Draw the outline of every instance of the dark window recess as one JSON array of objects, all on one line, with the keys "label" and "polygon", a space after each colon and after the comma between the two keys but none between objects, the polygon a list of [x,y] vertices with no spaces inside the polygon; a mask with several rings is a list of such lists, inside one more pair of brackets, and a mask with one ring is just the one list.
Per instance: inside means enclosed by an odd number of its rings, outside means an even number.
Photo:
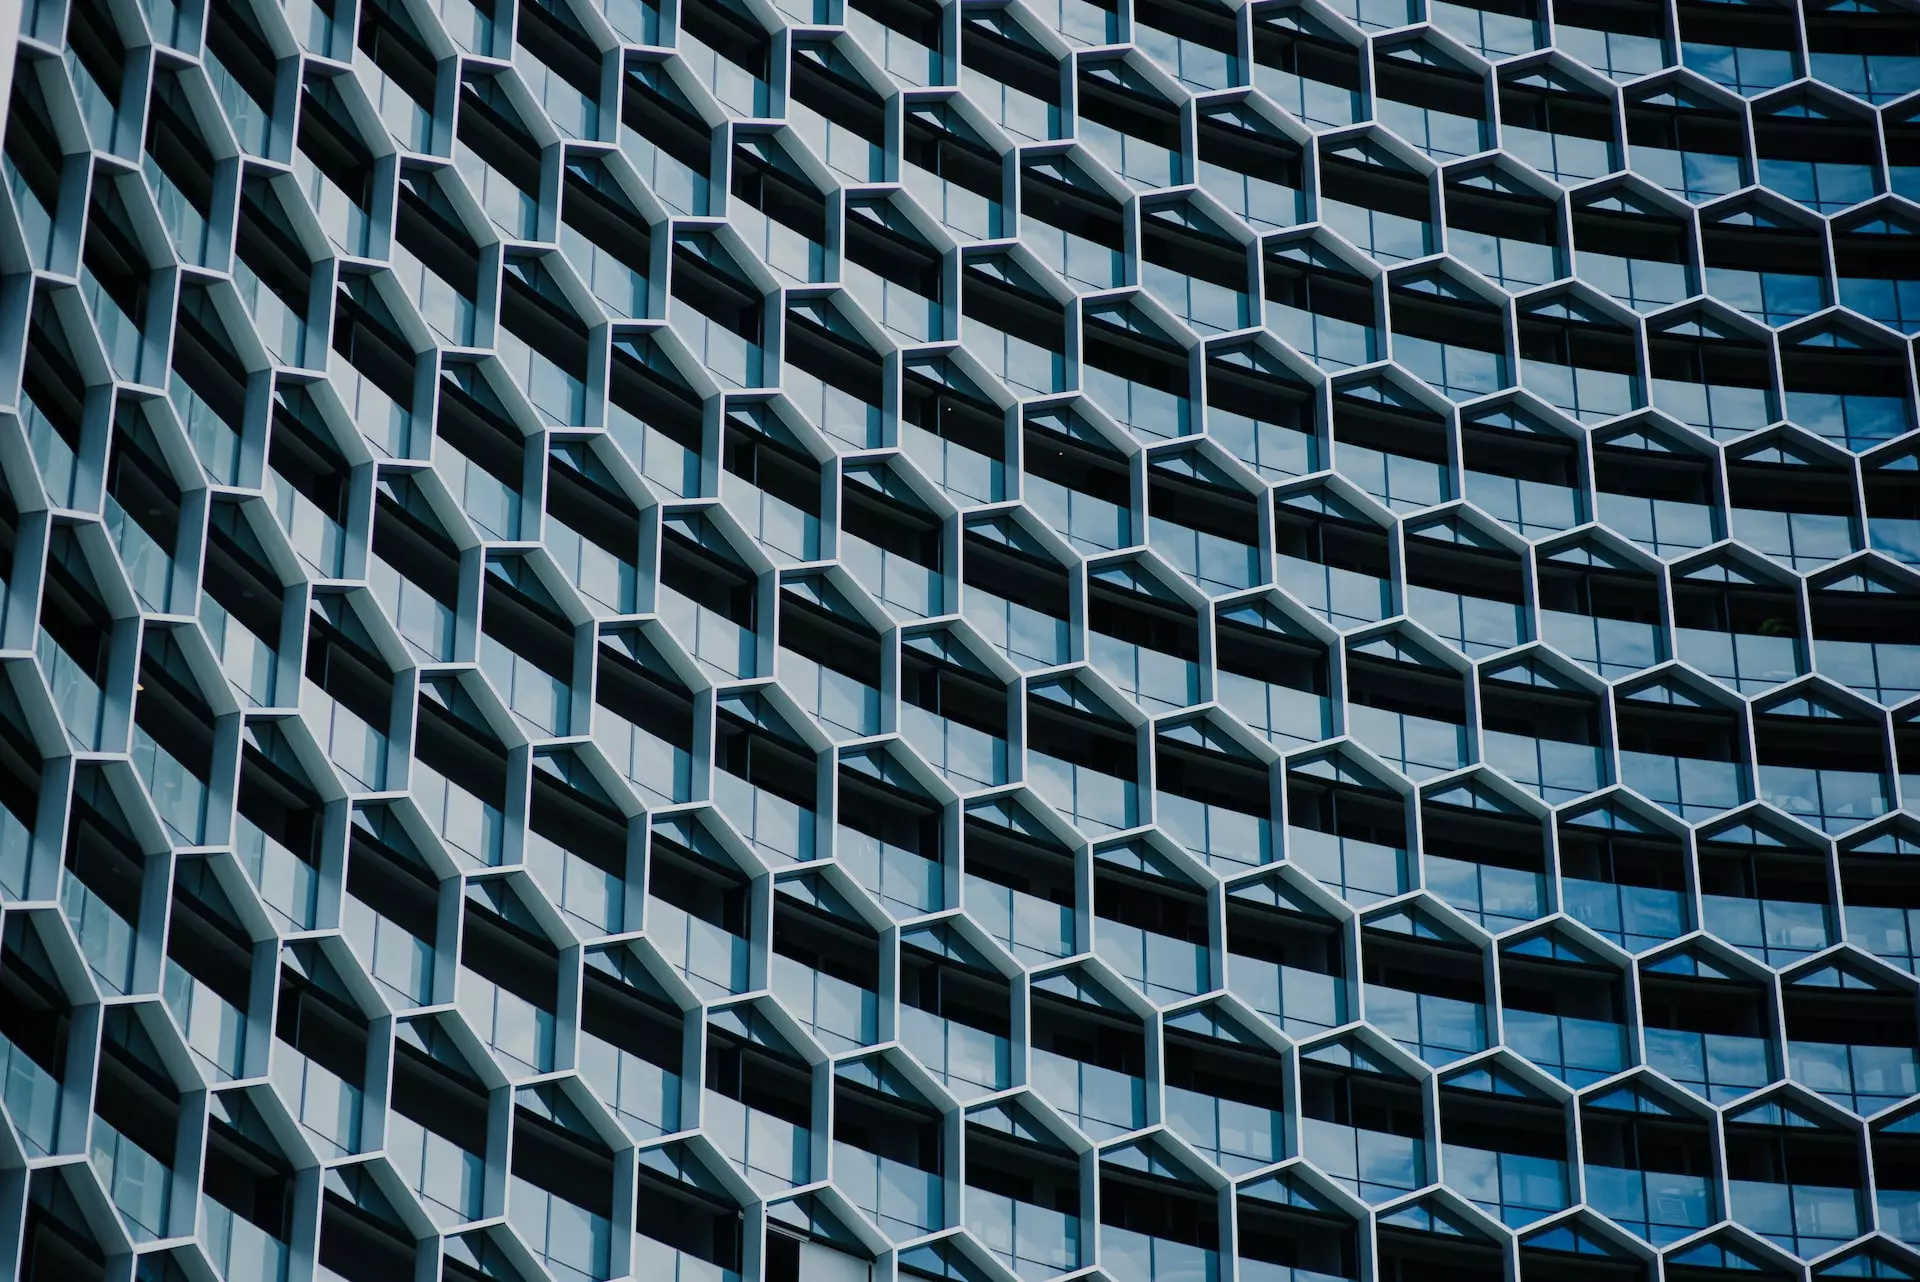
[{"label": "dark window recess", "polygon": [[[698,453],[703,439],[703,411],[701,401],[685,383],[651,364],[624,343],[615,342],[609,369],[609,398],[614,406],[632,415],[682,447]],[[758,299],[751,304],[753,329],[745,335],[758,342]],[[679,288],[679,271],[675,269],[676,295]]]},{"label": "dark window recess", "polygon": [[1770,1038],[1772,1023],[1765,992],[1757,985],[1734,980],[1653,973],[1643,970],[1641,977],[1641,1017],[1647,1027],[1703,1034],[1716,1034],[1755,1038]]},{"label": "dark window recess", "polygon": [[[124,400],[117,406],[108,462],[106,492],[134,522],[170,555],[176,548],[181,512],[181,494],[146,418]],[[208,589],[219,589],[223,576],[210,567],[205,579]],[[11,546],[0,560],[0,576],[9,571]],[[277,640],[277,629],[261,635]]]},{"label": "dark window recess", "polygon": [[1482,681],[1480,695],[1483,728],[1499,732],[1567,743],[1594,745],[1601,741],[1600,707],[1597,699],[1576,687],[1559,689],[1545,683],[1501,678],[1504,674],[1487,674]]},{"label": "dark window recess", "polygon": [[1179,111],[1158,96],[1136,87],[1132,75],[1116,67],[1082,64],[1078,84],[1077,113],[1086,119],[1178,155],[1181,148]]},{"label": "dark window recess", "polygon": [[1407,845],[1407,808],[1399,797],[1381,789],[1373,789],[1290,769],[1286,774],[1286,821],[1297,827],[1403,851]]},{"label": "dark window recess", "polygon": [[1405,571],[1407,585],[1516,604],[1523,600],[1525,572],[1519,558],[1503,549],[1477,546],[1414,533],[1405,538]]},{"label": "dark window recess", "polygon": [[598,99],[601,92],[601,52],[567,8],[564,0],[523,0],[518,6],[514,39],[545,67],[559,74],[564,81],[585,97]]},{"label": "dark window recess", "polygon": [[1255,60],[1261,65],[1319,83],[1354,92],[1361,89],[1361,61],[1359,50],[1319,28],[1311,29],[1295,15],[1295,11],[1280,20],[1269,19],[1264,12],[1253,24],[1253,48]]},{"label": "dark window recess", "polygon": [[[0,949],[0,1035],[42,1070],[57,1080],[65,1078],[69,1036],[72,1028],[72,1007],[60,984],[47,950],[30,918],[20,915],[7,921]],[[147,1151],[167,1159],[173,1150],[172,1131]],[[140,1110],[130,1110],[130,1120],[142,1114]],[[150,1117],[166,1116],[157,1109]]]},{"label": "dark window recess", "polygon": [[1508,430],[1499,424],[1481,421],[1462,423],[1462,460],[1467,471],[1570,488],[1579,488],[1579,452],[1571,440],[1556,433]]},{"label": "dark window recess", "polygon": [[[253,944],[204,860],[194,860],[177,871],[170,907],[166,957],[241,1012],[248,1010],[252,985]],[[99,887],[89,880],[89,886],[99,893]]]},{"label": "dark window recess", "polygon": [[1241,1258],[1333,1278],[1353,1279],[1358,1276],[1357,1236],[1353,1223],[1341,1215],[1298,1205],[1284,1206],[1244,1192],[1238,1198],[1236,1252]]},{"label": "dark window recess", "polygon": [[1733,113],[1690,104],[1670,106],[1648,102],[1628,102],[1625,113],[1629,145],[1728,156],[1742,156],[1746,150],[1741,119]]},{"label": "dark window recess", "polygon": [[151,288],[152,268],[138,242],[116,184],[96,184],[88,211],[82,264],[114,302],[136,326],[144,327]]},{"label": "dark window recess", "polygon": [[503,91],[485,76],[470,74],[461,81],[457,133],[460,144],[470,148],[487,165],[529,196],[539,193],[541,182],[541,160],[539,144],[511,107]]},{"label": "dark window recess", "polygon": [[[1238,114],[1226,111],[1203,111],[1198,115],[1197,131],[1198,157],[1203,164],[1213,165],[1298,191],[1303,187],[1304,157],[1300,147],[1290,139],[1269,128],[1252,128]],[[1255,218],[1265,213],[1274,220],[1294,212],[1282,209],[1267,210],[1250,210]]]},{"label": "dark window recess", "polygon": [[1425,1135],[1421,1090],[1411,1081],[1370,1072],[1344,1069],[1312,1060],[1303,1060],[1300,1065],[1302,1115],[1308,1119],[1414,1139]]},{"label": "dark window recess", "polygon": [[397,1040],[392,1073],[391,1097],[394,1110],[438,1136],[470,1152],[485,1153],[488,1130],[488,1099],[483,1085],[462,1069],[417,1047],[412,1038],[404,1035]]},{"label": "dark window recess", "polygon": [[270,106],[275,100],[277,60],[268,41],[248,5],[238,0],[210,0],[206,39],[208,49],[249,98],[259,105]]},{"label": "dark window recess", "polygon": [[1193,613],[1175,602],[1104,579],[1093,578],[1087,588],[1087,625],[1094,631],[1130,644],[1143,646],[1190,661],[1199,659],[1199,628]]},{"label": "dark window recess", "polygon": [[723,465],[727,471],[768,494],[818,519],[822,502],[822,470],[819,462],[800,448],[795,441],[777,436],[752,418],[738,413],[729,415],[725,421]]},{"label": "dark window recess", "polygon": [[239,505],[217,504],[209,521],[202,587],[224,610],[256,636],[276,649],[280,641],[284,591],[278,575],[267,561],[265,551]]},{"label": "dark window recess", "polygon": [[660,551],[660,584],[725,617],[746,630],[757,630],[757,585],[749,568],[700,543],[674,524],[664,525]]},{"label": "dark window recess", "polygon": [[[202,217],[210,216],[214,192],[214,158],[196,121],[178,72],[161,71],[156,77],[148,114],[146,150],[160,169]],[[21,166],[22,153],[16,150],[10,129],[6,153],[21,169],[50,212],[56,203],[40,190],[45,178],[36,180],[35,174],[54,176],[57,185],[58,157],[54,154],[52,172],[45,168],[48,149],[58,145],[50,123],[31,108],[27,120],[50,131],[43,137],[34,139],[24,155],[33,159]],[[14,110],[21,110],[21,95],[16,92]]]},{"label": "dark window recess", "polygon": [[324,598],[316,602],[308,617],[308,644],[305,667],[305,677],[374,728],[386,727],[392,719],[393,680],[391,671],[344,598]]},{"label": "dark window recess", "polygon": [[811,313],[814,308],[791,307],[786,316],[784,359],[787,363],[869,406],[880,406],[884,397],[884,371],[880,357],[850,335],[837,332]]},{"label": "dark window recess", "polygon": [[1346,959],[1339,928],[1333,921],[1274,906],[1237,894],[1228,896],[1226,904],[1226,924],[1228,952],[1304,971],[1341,978],[1347,974]]},{"label": "dark window recess", "polygon": [[942,7],[934,0],[847,0],[852,8],[927,49],[938,52],[941,47]]},{"label": "dark window recess", "polygon": [[[312,262],[294,232],[292,223],[265,178],[249,177],[242,181],[240,217],[236,229],[235,251],[242,261],[296,317],[308,316]],[[241,420],[237,413],[227,421],[235,424]],[[226,368],[239,369],[237,358]]]},{"label": "dark window recess", "polygon": [[678,1076],[684,1069],[684,1015],[655,994],[642,991],[612,977],[591,962],[585,967],[582,994],[582,1032],[606,1041],[655,1066]]},{"label": "dark window recess", "polygon": [[1219,1209],[1213,1192],[1163,1178],[1105,1167],[1100,1178],[1101,1224],[1212,1252],[1219,1250]]},{"label": "dark window recess", "polygon": [[407,1275],[414,1268],[416,1243],[363,1172],[350,1171],[356,1178],[342,1183],[366,1188],[365,1205],[334,1187],[327,1187],[321,1208],[318,1263],[347,1282],[379,1282]]},{"label": "dark window recess", "polygon": [[[579,1209],[602,1218],[612,1217],[615,1158],[575,1114],[575,1125],[564,1125],[523,1104],[515,1108],[511,1171],[515,1179],[524,1180]],[[564,1095],[558,1099],[565,1106]]]},{"label": "dark window recess", "polygon": [[403,169],[399,185],[399,201],[394,233],[399,244],[426,265],[429,270],[455,288],[468,302],[478,304],[479,253],[433,176],[424,169]]},{"label": "dark window recess", "polygon": [[648,894],[741,938],[747,934],[750,888],[747,879],[735,868],[718,864],[658,829],[652,834],[648,874]]},{"label": "dark window recess", "polygon": [[686,688],[661,671],[633,659],[612,644],[603,641],[599,648],[596,701],[624,720],[687,752],[692,750],[694,728],[693,698]]},{"label": "dark window recess", "polygon": [[[51,300],[44,292],[36,292],[27,340],[36,358],[22,364],[22,400],[35,406],[71,452],[78,454],[88,387],[65,337],[65,331]],[[175,367],[185,378],[192,367],[190,347],[186,369],[180,367],[182,340],[192,341],[183,331],[176,336]],[[59,503],[65,496],[55,494],[54,500]]]},{"label": "dark window recess", "polygon": [[822,606],[793,591],[781,591],[779,624],[781,645],[829,669],[876,688],[881,684],[882,652],[880,638],[855,617]]},{"label": "dark window recess", "polygon": [[54,554],[48,557],[46,580],[42,595],[40,623],[43,633],[78,664],[97,686],[106,683],[112,621],[101,602],[96,588],[79,555],[75,537],[69,528],[59,527],[54,534]]},{"label": "dark window recess", "polygon": [[1188,943],[1205,945],[1210,937],[1208,905],[1204,893],[1191,886],[1098,859],[1094,871],[1094,908],[1096,917]]},{"label": "dark window recess", "polygon": [[1382,579],[1391,577],[1387,532],[1354,514],[1332,510],[1316,512],[1290,505],[1276,498],[1274,522],[1278,554]]},{"label": "dark window recess", "polygon": [[926,366],[908,366],[902,385],[902,419],[930,433],[1000,463],[1006,458],[1006,423],[1004,413],[990,402],[966,389],[931,377]]},{"label": "dark window recess", "polygon": [[516,261],[509,258],[501,279],[500,322],[512,333],[574,379],[584,381],[587,375],[589,343],[586,324],[563,302],[551,277],[533,260]]},{"label": "dark window recess", "polygon": [[785,159],[770,140],[747,139],[733,146],[730,182],[731,195],[776,222],[820,246],[826,244],[826,200],[794,165],[777,162]]},{"label": "dark window recess", "polygon": [[[470,891],[466,901],[460,965],[548,1013],[554,1009],[559,980],[558,959],[553,944],[522,921],[511,920],[491,903],[480,900]],[[501,896],[502,906],[518,915],[524,912],[507,891]]]},{"label": "dark window recess", "polygon": [[630,61],[622,101],[622,122],[696,175],[708,175],[712,164],[712,135],[704,120],[690,107],[662,63]]},{"label": "dark window recess", "polygon": [[[6,159],[49,216],[57,213],[64,156],[39,78],[28,70],[35,64],[23,61],[20,74],[13,78],[4,148]],[[161,115],[166,109],[159,100],[167,96],[156,91],[156,104],[149,117],[149,151],[153,151],[155,139],[173,117]],[[155,152],[156,160],[163,160],[163,153]],[[164,161],[162,167],[171,173]]]},{"label": "dark window recess", "polygon": [[136,727],[168,753],[204,786],[210,784],[214,757],[214,721],[203,695],[192,683],[185,661],[170,633],[149,624],[141,658],[134,711]]},{"label": "dark window recess", "polygon": [[414,400],[415,352],[373,286],[373,277],[350,277],[343,279],[335,297],[336,304],[332,348],[402,408],[411,407]]},{"label": "dark window recess", "polygon": [[[690,241],[683,239],[676,245],[671,274],[671,297],[755,345],[763,341],[764,300],[746,279],[731,269],[710,241]],[[645,420],[652,421],[643,404],[633,411]]]},{"label": "dark window recess", "polygon": [[268,463],[274,472],[314,505],[320,513],[337,524],[344,524],[347,518],[349,471],[346,461],[318,421],[310,398],[298,389],[286,388],[276,395],[272,414]]},{"label": "dark window recess", "polygon": [[798,1057],[746,1039],[732,1029],[711,1023],[708,1029],[705,1087],[755,1110],[800,1127],[810,1126],[812,1115],[810,1069]]},{"label": "dark window recess", "polygon": [[437,67],[434,55],[402,0],[363,0],[359,7],[360,19],[358,46],[388,78],[421,108],[430,111],[436,98]]},{"label": "dark window recess", "polygon": [[547,486],[547,511],[551,517],[626,564],[633,565],[638,555],[640,532],[639,510],[631,498],[614,484],[599,462],[583,447],[570,448],[561,445],[550,452]]},{"label": "dark window recess", "polygon": [[715,721],[715,765],[757,787],[809,811],[817,805],[819,784],[816,759],[799,744],[774,735],[723,709]]},{"label": "dark window recess", "polygon": [[[94,1098],[94,1114],[168,1168],[174,1164],[182,1109],[178,1092],[160,1064],[156,1049],[136,1016],[122,1008],[105,1016]],[[60,1036],[65,1037],[65,1014],[60,1020]]]},{"label": "dark window recess", "polygon": [[726,0],[716,3],[684,6],[678,13],[682,31],[757,80],[767,81],[770,43],[767,33],[749,13]]},{"label": "dark window recess", "polygon": [[1546,856],[1542,831],[1539,822],[1523,817],[1427,800],[1422,804],[1422,847],[1432,855],[1479,864],[1537,873],[1544,872]]},{"label": "dark window recess", "polygon": [[1021,214],[1116,252],[1125,247],[1121,209],[1089,189],[1056,177],[1032,163],[1021,171]]},{"label": "dark window recess", "polygon": [[1445,467],[1449,464],[1447,436],[1443,419],[1421,408],[1351,395],[1341,395],[1335,399],[1333,428],[1336,441]]},{"label": "dark window recess", "polygon": [[565,177],[562,207],[563,222],[586,236],[596,247],[643,276],[651,272],[652,228],[629,203],[619,196],[610,178],[604,188],[590,177],[591,171],[577,164],[568,167]]},{"label": "dark window recess", "polygon": [[969,262],[963,272],[961,309],[964,317],[1055,353],[1065,351],[1065,309],[1009,264],[1005,267],[991,260]]},{"label": "dark window recess", "polygon": [[370,825],[356,821],[351,832],[346,880],[346,892],[418,939],[432,943],[437,933],[439,887],[430,869],[410,852],[403,852],[385,843]]},{"label": "dark window recess", "polygon": [[932,513],[909,505],[869,484],[864,484],[850,476],[843,482],[841,520],[843,531],[892,553],[903,556],[928,569],[938,571],[942,564],[941,522]]},{"label": "dark window recess", "polygon": [[1581,252],[1623,258],[1679,264],[1685,264],[1691,256],[1686,224],[1679,219],[1661,214],[1591,206],[1576,206],[1573,215],[1574,246]]},{"label": "dark window recess", "polygon": [[1700,456],[1639,448],[1624,442],[1600,442],[1594,446],[1594,469],[1596,488],[1603,493],[1698,505],[1713,505],[1714,488],[1710,464]]},{"label": "dark window recess", "polygon": [[243,746],[237,810],[241,816],[304,863],[318,868],[324,825],[323,802],[306,781],[298,777],[253,741]]},{"label": "dark window recess", "polygon": [[1451,670],[1425,666],[1365,653],[1352,653],[1348,655],[1349,699],[1358,704],[1408,715],[1420,716],[1457,725],[1465,724],[1465,693],[1463,680]]},{"label": "dark window recess", "polygon": [[1040,101],[1057,110],[1062,94],[1061,68],[1004,11],[982,10],[964,12],[961,22],[961,63],[965,68]]},{"label": "dark window recess", "polygon": [[370,211],[374,172],[374,157],[347,113],[348,109],[331,77],[310,73],[303,87],[298,132],[298,147],[333,184],[364,212]]},{"label": "dark window recess", "polygon": [[1142,1027],[1131,1017],[1049,991],[1036,989],[1031,996],[1031,1035],[1033,1047],[1086,1064],[1137,1077],[1145,1071],[1145,1045]]},{"label": "dark window recess", "polygon": [[457,598],[460,573],[460,551],[436,520],[410,506],[402,494],[412,493],[410,483],[406,492],[383,484],[377,494],[372,543],[373,554],[441,604],[452,610]]},{"label": "dark window recess", "polygon": [[182,289],[174,334],[172,370],[227,425],[236,430],[244,420],[247,389],[244,368],[216,318],[208,291],[190,286]]},{"label": "dark window recess", "polygon": [[568,785],[548,769],[536,768],[533,772],[529,811],[529,829],[611,876],[623,879],[627,876],[629,835],[627,818],[605,800]]},{"label": "dark window recess", "polygon": [[920,948],[910,938],[902,941],[900,964],[900,1000],[908,1006],[1002,1038],[1011,1036],[1011,989],[1006,979],[998,973]]},{"label": "dark window recess", "polygon": [[1076,878],[1073,856],[1061,848],[1000,825],[969,816],[964,827],[965,866],[967,874],[1067,908],[1074,905]]},{"label": "dark window recess", "polygon": [[930,105],[909,105],[906,111],[902,139],[902,162],[925,170],[968,191],[998,203],[1004,198],[1004,166],[1001,157],[943,110]]},{"label": "dark window recess", "polygon": [[421,698],[416,733],[415,756],[425,765],[497,810],[505,810],[506,756],[498,742],[475,725],[454,714],[436,698]]},{"label": "dark window recess", "polygon": [[253,1224],[283,1245],[291,1244],[294,1221],[294,1175],[291,1167],[281,1155],[267,1146],[264,1124],[241,1097],[237,1120],[250,1120],[253,1124],[244,1131],[216,1114],[209,1122],[201,1186],[206,1196]]},{"label": "dark window recess", "polygon": [[1137,780],[1136,736],[1131,727],[1115,719],[1095,715],[1035,696],[1029,699],[1027,745],[1030,750],[1131,782]]},{"label": "dark window recess", "polygon": [[1430,189],[1426,178],[1411,171],[1335,153],[1322,155],[1321,197],[1327,199],[1409,219],[1425,224],[1431,221]]},{"label": "dark window recess", "polygon": [[669,1178],[649,1160],[639,1163],[635,1231],[641,1236],[693,1256],[725,1271],[739,1271],[743,1255],[743,1222],[742,1212],[721,1186],[697,1187],[683,1179]]},{"label": "dark window recess", "polygon": [[1249,546],[1259,545],[1259,514],[1256,500],[1244,491],[1198,477],[1183,475],[1163,466],[1149,467],[1147,485],[1148,510],[1152,518]]},{"label": "dark window recess", "polygon": [[1749,221],[1704,222],[1701,229],[1704,263],[1710,269],[1804,276],[1824,280],[1826,272],[1826,248],[1823,236],[1809,229],[1753,211]]},{"label": "dark window recess", "polygon": [[[1574,92],[1559,83],[1522,83],[1505,79],[1498,89],[1502,124],[1573,137],[1610,142],[1613,137],[1613,115],[1610,103],[1605,99],[1585,93]],[[1522,7],[1498,4],[1486,7],[1489,12],[1513,12]]]},{"label": "dark window recess", "polygon": [[331,983],[326,985],[315,982],[289,964],[280,968],[278,1005],[276,1011],[276,1037],[306,1057],[354,1086],[365,1083],[369,1038],[365,1018],[346,1002],[328,965],[318,953],[308,952],[306,957]]},{"label": "dark window recess", "polygon": [[1621,751],[1721,761],[1736,761],[1737,722],[1732,714],[1718,708],[1666,706],[1629,698],[1616,703],[1616,729]]},{"label": "dark window recess", "polygon": [[885,205],[856,204],[849,205],[843,231],[843,252],[848,260],[895,284],[936,302],[942,297],[942,255],[923,241],[906,234],[901,227],[890,224]]},{"label": "dark window recess", "polygon": [[1081,1205],[1078,1163],[1069,1151],[1050,1147],[970,1121],[966,1141],[966,1185],[994,1194],[1071,1216],[1080,1214]]},{"label": "dark window recess", "polygon": [[1485,1004],[1485,982],[1481,953],[1469,946],[1404,934],[1367,925],[1363,929],[1363,981],[1402,992],[1446,998],[1473,1004]]},{"label": "dark window recess", "polygon": [[789,93],[793,100],[876,147],[884,145],[884,105],[879,96],[853,75],[844,62],[834,54],[830,46],[821,47],[802,44],[795,48],[790,74]]},{"label": "dark window recess", "polygon": [[908,704],[1002,739],[1009,735],[1008,691],[984,675],[907,644],[902,648],[900,686],[902,699]]},{"label": "dark window recess", "polygon": [[531,567],[522,563],[504,572],[496,562],[483,579],[482,630],[486,635],[537,666],[547,674],[566,681],[573,672],[574,627],[539,587]]},{"label": "dark window recess", "polygon": [[836,1085],[833,1130],[834,1140],[928,1173],[939,1173],[944,1169],[942,1124],[939,1114],[932,1109],[842,1078]]},{"label": "dark window recess", "polygon": [[879,939],[865,922],[821,909],[782,888],[774,900],[774,952],[786,960],[875,993],[879,988]]}]

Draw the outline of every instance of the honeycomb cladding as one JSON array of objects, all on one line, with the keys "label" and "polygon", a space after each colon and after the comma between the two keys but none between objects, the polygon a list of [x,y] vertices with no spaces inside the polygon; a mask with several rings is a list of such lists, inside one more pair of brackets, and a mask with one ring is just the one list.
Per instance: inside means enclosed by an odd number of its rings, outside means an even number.
[{"label": "honeycomb cladding", "polygon": [[25,0],[6,96],[0,305],[0,1273],[35,1282],[1039,1282],[1787,1282],[1920,1278],[1920,460],[1912,340],[1920,331],[1920,8],[1894,0],[385,0]]}]

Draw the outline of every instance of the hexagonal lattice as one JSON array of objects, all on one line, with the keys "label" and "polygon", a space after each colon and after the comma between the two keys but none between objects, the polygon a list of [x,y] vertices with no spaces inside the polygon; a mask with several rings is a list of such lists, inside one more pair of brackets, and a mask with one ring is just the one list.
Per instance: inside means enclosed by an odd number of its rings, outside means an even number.
[{"label": "hexagonal lattice", "polygon": [[32,0],[11,49],[0,248],[0,895],[0,1272],[33,1281],[1030,1282],[1068,1272],[1120,1282],[1707,1282],[1920,1277],[1920,404],[1920,7],[1898,0],[721,0]]}]

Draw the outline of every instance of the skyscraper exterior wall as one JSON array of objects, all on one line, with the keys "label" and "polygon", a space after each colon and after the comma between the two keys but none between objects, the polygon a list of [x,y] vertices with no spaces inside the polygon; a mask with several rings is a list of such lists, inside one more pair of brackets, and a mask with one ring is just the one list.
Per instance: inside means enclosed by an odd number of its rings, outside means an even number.
[{"label": "skyscraper exterior wall", "polygon": [[1920,332],[1920,7],[1892,0],[24,0],[6,95],[0,281],[0,1274],[34,1282],[1317,1282],[1769,1282],[1920,1277],[1920,443],[1912,336]]}]

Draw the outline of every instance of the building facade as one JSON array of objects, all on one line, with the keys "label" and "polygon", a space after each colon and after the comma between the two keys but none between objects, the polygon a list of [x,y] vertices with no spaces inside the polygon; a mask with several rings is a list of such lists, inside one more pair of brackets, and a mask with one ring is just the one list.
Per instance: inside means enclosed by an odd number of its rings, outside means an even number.
[{"label": "building facade", "polygon": [[1920,418],[1920,10],[1896,0],[24,0],[6,99],[0,286],[0,1273],[33,1282],[1038,1282],[1767,1282],[1920,1277]]}]

